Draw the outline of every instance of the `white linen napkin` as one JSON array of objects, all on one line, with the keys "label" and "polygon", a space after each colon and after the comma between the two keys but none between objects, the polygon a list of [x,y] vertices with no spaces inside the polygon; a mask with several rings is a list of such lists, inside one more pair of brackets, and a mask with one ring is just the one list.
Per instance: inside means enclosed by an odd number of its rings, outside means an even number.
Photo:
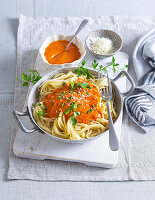
[{"label": "white linen napkin", "polygon": [[[119,153],[119,160],[116,168],[112,169],[105,169],[93,167],[89,167],[82,164],[67,162],[46,160],[42,161],[18,158],[13,154],[12,147],[16,132],[17,126],[15,122],[13,123],[12,134],[12,140],[11,144],[9,164],[8,179],[27,179],[51,181],[58,180],[87,181],[114,181],[137,180],[155,180],[155,135],[152,131],[148,135],[141,134],[141,130],[129,119],[126,113],[124,113],[122,130],[121,143]],[[68,34],[74,33],[83,18],[73,18],[69,17],[65,18],[37,18],[35,19],[28,17],[21,16],[19,22],[17,45],[17,76],[20,76],[22,72],[32,68],[35,62],[39,47],[40,47],[46,37],[50,35],[59,33]],[[116,17],[118,16],[108,17],[95,17],[89,18],[89,23],[79,36],[81,38],[85,38],[90,31],[97,29],[110,29],[118,32],[121,36],[124,43],[122,51],[126,52],[130,56],[129,71],[132,77],[136,80],[136,78],[131,60],[133,50],[138,38],[150,29],[155,26],[155,17]],[[22,111],[23,105],[24,104],[27,91],[18,80],[15,87],[15,104],[14,109],[17,110]]]}]

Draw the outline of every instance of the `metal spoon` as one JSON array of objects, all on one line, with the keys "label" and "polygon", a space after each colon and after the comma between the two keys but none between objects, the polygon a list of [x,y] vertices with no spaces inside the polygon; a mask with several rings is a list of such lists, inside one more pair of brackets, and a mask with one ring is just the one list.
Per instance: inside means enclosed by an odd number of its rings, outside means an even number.
[{"label": "metal spoon", "polygon": [[154,69],[155,67],[155,38],[154,38],[150,40],[144,44],[143,51],[143,56],[144,60],[148,62]]},{"label": "metal spoon", "polygon": [[81,23],[76,32],[70,41],[66,48],[66,52],[67,51],[70,45],[74,39],[86,25],[88,22],[87,18],[86,20],[85,18]]}]

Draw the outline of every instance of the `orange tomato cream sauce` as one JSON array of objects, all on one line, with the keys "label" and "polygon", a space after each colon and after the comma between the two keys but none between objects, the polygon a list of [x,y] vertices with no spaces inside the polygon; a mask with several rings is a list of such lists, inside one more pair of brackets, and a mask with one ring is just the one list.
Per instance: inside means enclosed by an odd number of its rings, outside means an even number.
[{"label": "orange tomato cream sauce", "polygon": [[[102,114],[100,106],[99,107],[101,97],[99,92],[96,86],[93,85],[90,81],[86,81],[81,79],[78,79],[78,81],[74,83],[74,89],[71,88],[71,84],[70,83],[66,83],[60,88],[55,89],[47,96],[42,99],[42,104],[46,107],[45,116],[45,117],[50,118],[57,118],[61,112],[65,114],[65,118],[66,122],[74,113],[76,113],[76,117],[79,123],[88,123],[92,121],[102,117]],[[84,82],[86,85],[87,83],[87,88],[83,88],[77,85],[79,85]]]},{"label": "orange tomato cream sauce", "polygon": [[59,64],[70,63],[74,61],[79,59],[81,55],[79,50],[77,46],[73,43],[71,43],[67,51],[66,52],[66,48],[69,43],[69,41],[63,40],[56,40],[58,41],[51,42],[46,48],[44,54],[45,57],[48,62],[48,63],[53,64]]}]

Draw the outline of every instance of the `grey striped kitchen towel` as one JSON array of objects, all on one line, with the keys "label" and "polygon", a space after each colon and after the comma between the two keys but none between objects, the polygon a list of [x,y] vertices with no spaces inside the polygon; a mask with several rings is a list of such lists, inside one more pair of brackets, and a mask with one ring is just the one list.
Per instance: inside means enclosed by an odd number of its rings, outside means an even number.
[{"label": "grey striped kitchen towel", "polygon": [[138,41],[135,47],[133,54],[133,64],[134,68],[138,81],[139,86],[137,86],[130,96],[126,98],[125,103],[126,110],[129,116],[145,133],[149,131],[154,128],[155,128],[155,70],[150,63],[145,59],[144,61],[143,54],[143,48],[146,43],[155,40],[155,27],[148,32],[143,35]]},{"label": "grey striped kitchen towel", "polygon": [[[141,85],[140,87],[136,87],[135,89],[130,96],[126,98],[125,102],[126,110],[129,116],[145,133],[152,129],[153,128],[155,128],[155,119],[154,119],[149,115],[147,113],[152,107],[155,101],[155,70],[151,70],[144,76],[139,80],[139,85]],[[145,86],[148,86],[149,89],[149,86],[152,92],[150,96],[150,93],[146,88]]]}]

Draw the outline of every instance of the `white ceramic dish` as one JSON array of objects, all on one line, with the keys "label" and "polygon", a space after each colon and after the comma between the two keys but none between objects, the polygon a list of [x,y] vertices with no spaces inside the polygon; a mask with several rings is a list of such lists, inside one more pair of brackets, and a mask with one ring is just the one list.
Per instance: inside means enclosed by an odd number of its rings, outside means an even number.
[{"label": "white ceramic dish", "polygon": [[[56,41],[57,40],[65,40],[70,41],[72,39],[73,35],[52,35],[48,37],[47,37],[43,44],[42,45],[39,51],[41,55],[42,59],[44,62],[45,63],[51,66],[57,66],[57,64],[52,64],[48,63],[48,62],[45,57],[44,55],[46,47],[52,42]],[[73,41],[73,42],[79,49],[81,56],[79,59],[74,61],[75,62],[69,63],[59,64],[59,67],[63,67],[67,66],[69,67],[73,66],[77,66],[83,59],[86,53],[84,46],[82,42],[79,38],[76,37]]]}]

